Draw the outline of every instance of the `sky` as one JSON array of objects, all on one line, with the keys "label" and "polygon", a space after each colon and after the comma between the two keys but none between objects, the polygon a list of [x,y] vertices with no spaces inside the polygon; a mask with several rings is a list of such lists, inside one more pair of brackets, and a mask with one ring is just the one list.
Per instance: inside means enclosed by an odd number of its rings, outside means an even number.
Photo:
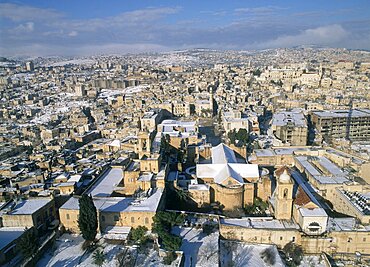
[{"label": "sky", "polygon": [[115,54],[168,51],[195,48],[204,48],[232,50],[255,50],[271,48],[287,48],[302,45],[313,45],[357,49],[370,49],[370,0],[311,0],[307,1],[291,0],[252,0],[237,1],[217,0],[169,0],[165,1],[143,0],[101,0],[30,0],[6,1],[0,0],[0,56],[50,56],[54,55],[75,56],[82,56],[102,54]]}]

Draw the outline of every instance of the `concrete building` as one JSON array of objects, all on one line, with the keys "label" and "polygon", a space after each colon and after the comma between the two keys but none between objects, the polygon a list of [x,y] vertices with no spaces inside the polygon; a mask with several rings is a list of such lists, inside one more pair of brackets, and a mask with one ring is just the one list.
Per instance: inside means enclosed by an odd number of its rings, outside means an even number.
[{"label": "concrete building", "polygon": [[336,110],[314,111],[311,114],[311,119],[319,137],[323,138],[324,140],[331,141],[338,138],[347,138],[352,141],[362,141],[369,140],[370,136],[370,109],[354,109],[352,110]]},{"label": "concrete building", "polygon": [[307,136],[308,132],[307,121],[305,118],[303,113],[298,111],[282,111],[274,114],[272,119],[271,128],[274,136],[281,140],[284,145],[289,144],[293,146],[303,146],[307,144]]}]

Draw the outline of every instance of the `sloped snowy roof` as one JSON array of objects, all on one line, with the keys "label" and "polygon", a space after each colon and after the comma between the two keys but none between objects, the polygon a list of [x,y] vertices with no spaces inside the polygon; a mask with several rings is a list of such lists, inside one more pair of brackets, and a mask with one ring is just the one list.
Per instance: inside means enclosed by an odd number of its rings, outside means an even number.
[{"label": "sloped snowy roof", "polygon": [[243,178],[259,178],[259,172],[257,164],[251,164],[231,163],[226,164],[197,164],[196,169],[196,174],[198,178],[213,178],[216,183],[221,183],[229,177],[231,177],[241,183],[244,183]]},{"label": "sloped snowy roof", "polygon": [[237,163],[236,157],[234,151],[230,148],[222,143],[217,146],[211,149],[212,157],[212,163],[215,164],[216,164]]}]

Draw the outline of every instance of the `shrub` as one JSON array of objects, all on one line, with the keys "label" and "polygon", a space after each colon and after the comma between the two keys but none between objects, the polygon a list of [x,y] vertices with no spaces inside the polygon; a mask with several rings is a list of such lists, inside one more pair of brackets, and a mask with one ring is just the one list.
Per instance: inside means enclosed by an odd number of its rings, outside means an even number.
[{"label": "shrub", "polygon": [[292,267],[294,267],[299,266],[301,261],[303,257],[303,250],[301,246],[299,246],[292,242],[290,242],[284,246],[283,250],[286,255],[286,262],[287,266]]},{"label": "shrub", "polygon": [[261,251],[261,257],[267,265],[274,265],[276,262],[276,255],[274,250],[273,247],[268,247],[270,248],[266,248],[262,253]]},{"label": "shrub", "polygon": [[171,251],[170,253],[169,251],[163,259],[163,264],[167,265],[171,265],[171,264],[175,259],[176,261],[177,255],[175,252]]}]

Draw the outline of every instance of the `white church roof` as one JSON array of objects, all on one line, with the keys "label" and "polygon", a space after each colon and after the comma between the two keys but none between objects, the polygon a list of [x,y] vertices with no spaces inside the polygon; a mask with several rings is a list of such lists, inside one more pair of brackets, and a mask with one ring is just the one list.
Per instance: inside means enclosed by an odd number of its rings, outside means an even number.
[{"label": "white church roof", "polygon": [[221,143],[217,146],[213,148],[212,149],[212,163],[215,164],[238,163],[237,162],[237,161],[234,151],[227,146]]},{"label": "white church roof", "polygon": [[256,164],[238,163],[234,151],[225,145],[221,144],[212,149],[212,164],[197,164],[196,169],[196,174],[198,178],[213,178],[215,182],[220,184],[224,181],[229,177],[233,178],[240,183],[244,183],[243,178],[259,178],[259,174],[258,165]]}]

